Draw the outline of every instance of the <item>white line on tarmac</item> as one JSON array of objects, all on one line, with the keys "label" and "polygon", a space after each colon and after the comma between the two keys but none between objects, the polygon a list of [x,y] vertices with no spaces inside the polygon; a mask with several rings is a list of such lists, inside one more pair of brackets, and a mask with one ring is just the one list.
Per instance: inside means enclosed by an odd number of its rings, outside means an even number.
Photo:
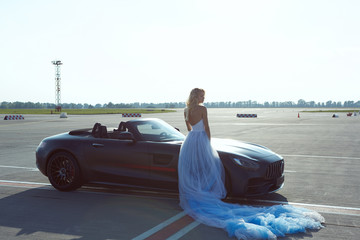
[{"label": "white line on tarmac", "polygon": [[299,206],[323,213],[331,214],[344,215],[352,216],[356,216],[360,217],[360,208],[349,207],[337,206],[328,205],[314,204],[301,203],[291,202],[276,201],[270,200],[251,200],[253,201],[261,203],[266,203],[279,204],[288,205]]},{"label": "white line on tarmac", "polygon": [[46,183],[30,182],[24,181],[20,181],[4,180],[0,180],[0,182],[9,183],[19,184],[23,184],[27,185],[25,184],[34,185],[49,186],[52,184]]},{"label": "white line on tarmac", "polygon": [[148,237],[162,229],[167,226],[176,221],[182,217],[186,215],[187,214],[183,211],[161,223],[149,230],[134,238],[131,240],[142,240]]},{"label": "white line on tarmac", "polygon": [[[360,208],[345,207],[337,206],[322,205],[312,204],[297,203],[276,201],[266,200],[253,200],[260,203],[282,204],[287,205],[287,204],[291,205],[296,206],[306,207],[312,210],[318,211],[323,213],[336,214],[354,216],[360,217]],[[166,220],[162,223],[147,231],[132,239],[133,240],[144,240],[156,233],[162,231],[166,227],[186,215],[185,212],[180,212],[180,213]],[[175,240],[179,239],[198,226],[201,223],[194,221],[183,228],[166,239],[169,240]]]},{"label": "white line on tarmac", "polygon": [[[260,203],[282,204],[286,205],[286,204],[306,207],[317,211],[320,212],[332,214],[342,215],[359,216],[360,218],[360,208],[348,207],[340,206],[326,205],[314,204],[300,203],[292,202],[288,202],[269,200],[257,200],[253,199],[251,200]],[[13,184],[13,187],[17,187],[22,188],[26,187],[26,185],[30,185],[49,186],[52,184],[46,183],[30,182],[22,181],[0,180],[0,185],[1,187],[1,182],[5,183],[9,183],[9,185],[5,185],[8,186],[11,184]],[[174,221],[175,221],[179,218],[183,217],[185,215],[181,215],[177,216],[176,219],[172,219],[167,225]],[[91,190],[86,192],[91,193]]]},{"label": "white line on tarmac", "polygon": [[[337,206],[326,205],[312,204],[301,203],[289,202],[278,201],[268,200],[251,200],[260,203],[265,203],[290,205],[303,207],[322,213],[332,214],[353,216],[360,217],[360,208],[349,207]],[[183,211],[168,219],[147,231],[143,233],[132,239],[133,240],[143,240],[162,230],[171,224],[175,223],[175,222],[184,217],[187,214]],[[200,223],[194,221],[172,235],[167,238],[170,240],[176,240],[180,238],[198,226]],[[25,187],[25,189],[27,184],[31,187],[38,185],[46,186],[51,184],[44,183],[30,182],[20,181],[0,180],[0,182],[11,184],[6,186],[21,187]]]},{"label": "white line on tarmac", "polygon": [[25,167],[17,166],[12,166],[0,165],[0,168],[10,168],[19,169],[23,169],[31,171],[40,171],[36,168]]},{"label": "white line on tarmac", "polygon": [[180,238],[185,235],[193,229],[199,225],[200,225],[200,223],[196,221],[193,222],[182,229],[173,235],[166,239],[169,240],[176,240]]},{"label": "white line on tarmac", "polygon": [[281,154],[282,156],[289,157],[296,157],[313,158],[319,158],[336,159],[355,159],[360,160],[360,157],[345,157],[329,156],[325,156],[309,155],[293,155]]}]

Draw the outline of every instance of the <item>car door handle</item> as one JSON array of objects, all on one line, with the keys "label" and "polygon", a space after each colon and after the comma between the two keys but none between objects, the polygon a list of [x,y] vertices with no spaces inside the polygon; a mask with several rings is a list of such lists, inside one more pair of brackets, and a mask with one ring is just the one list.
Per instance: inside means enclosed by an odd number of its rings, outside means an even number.
[{"label": "car door handle", "polygon": [[100,148],[105,146],[103,144],[93,143],[92,146],[96,148]]}]

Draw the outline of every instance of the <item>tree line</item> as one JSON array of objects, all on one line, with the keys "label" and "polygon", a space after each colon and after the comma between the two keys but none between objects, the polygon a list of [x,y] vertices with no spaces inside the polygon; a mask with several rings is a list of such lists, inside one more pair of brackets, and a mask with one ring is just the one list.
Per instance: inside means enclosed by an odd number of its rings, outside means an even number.
[{"label": "tree line", "polygon": [[[312,101],[308,102],[302,99],[301,99],[296,103],[292,101],[278,102],[268,102],[260,103],[250,100],[246,101],[230,102],[232,101],[224,102],[209,102],[203,104],[209,108],[360,108],[360,100],[356,102],[355,101],[335,102],[336,101],[318,102]],[[185,108],[185,102],[177,102],[155,103],[142,103],[138,102],[132,103],[116,103],[108,102],[110,103],[101,104],[99,103],[94,105],[85,103],[84,104],[78,103],[62,103],[61,106],[64,109],[80,109],[103,108]],[[56,105],[53,103],[47,103],[19,102],[20,101],[13,102],[9,102],[3,101],[0,105],[0,109],[55,109]]]}]

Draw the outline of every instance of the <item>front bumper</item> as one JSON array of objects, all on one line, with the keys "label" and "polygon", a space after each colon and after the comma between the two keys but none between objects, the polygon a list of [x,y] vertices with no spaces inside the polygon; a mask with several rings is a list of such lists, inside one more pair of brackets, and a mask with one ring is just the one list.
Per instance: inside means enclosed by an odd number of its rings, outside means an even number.
[{"label": "front bumper", "polygon": [[278,191],[279,190],[283,187],[284,183],[285,176],[283,174],[282,176],[272,179],[257,178],[249,179],[248,186],[247,185],[246,195],[261,195]]}]

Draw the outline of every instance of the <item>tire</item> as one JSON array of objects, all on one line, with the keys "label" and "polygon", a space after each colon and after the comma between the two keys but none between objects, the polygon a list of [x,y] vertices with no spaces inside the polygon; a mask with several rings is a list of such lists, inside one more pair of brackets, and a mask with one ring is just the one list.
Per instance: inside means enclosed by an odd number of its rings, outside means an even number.
[{"label": "tire", "polygon": [[47,168],[47,175],[49,180],[53,187],[61,191],[71,191],[76,189],[81,186],[81,181],[80,170],[76,160],[70,153],[66,152],[58,152],[52,156],[49,160]]}]

